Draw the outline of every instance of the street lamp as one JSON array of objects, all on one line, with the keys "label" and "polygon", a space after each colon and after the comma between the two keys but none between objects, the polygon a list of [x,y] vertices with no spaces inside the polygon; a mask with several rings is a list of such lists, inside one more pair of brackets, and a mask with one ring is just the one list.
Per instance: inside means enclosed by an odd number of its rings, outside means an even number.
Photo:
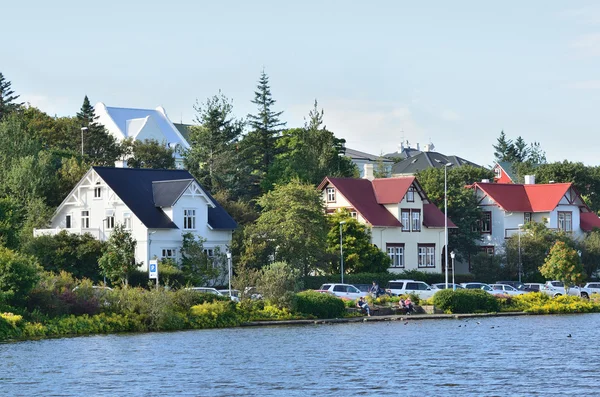
[{"label": "street lamp", "polygon": [[228,273],[229,289],[229,293],[230,299],[232,296],[231,280],[232,276],[232,253],[228,251],[226,254],[228,262]]},{"label": "street lamp", "polygon": [[447,169],[452,166],[452,163],[446,163],[444,166],[444,223],[445,245],[445,253],[444,257],[445,263],[445,288],[448,289],[448,235],[447,212]]},{"label": "street lamp", "polygon": [[522,280],[522,272],[521,253],[521,229],[523,226],[523,224],[519,224],[518,227],[519,228],[518,233],[518,280],[520,284]]},{"label": "street lamp", "polygon": [[340,257],[341,277],[341,282],[343,285],[344,281],[344,267],[343,250],[343,246],[342,241],[343,243],[342,236],[342,225],[346,224],[346,221],[341,221],[339,222],[340,240]]},{"label": "street lamp", "polygon": [[455,262],[454,264],[455,256],[455,252],[451,250],[450,254],[452,261],[452,278],[453,290],[456,290],[455,277]]},{"label": "street lamp", "polygon": [[88,127],[81,127],[81,155],[83,158],[84,152],[84,132],[86,132],[88,131]]}]

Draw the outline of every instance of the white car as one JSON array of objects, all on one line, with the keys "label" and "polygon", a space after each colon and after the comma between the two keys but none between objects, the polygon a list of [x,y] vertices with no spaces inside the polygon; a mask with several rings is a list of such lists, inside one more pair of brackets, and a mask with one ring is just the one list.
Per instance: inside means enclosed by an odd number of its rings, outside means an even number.
[{"label": "white car", "polygon": [[231,297],[229,293],[230,292],[229,289],[222,289],[217,291],[221,294],[225,296],[230,296],[231,300],[235,302],[239,302],[240,300],[239,295],[239,291],[234,289],[231,290]]},{"label": "white car", "polygon": [[490,284],[490,286],[493,290],[492,293],[496,295],[497,294],[508,295],[512,296],[524,294],[525,292],[526,291],[521,291],[509,285],[505,284]]},{"label": "white car", "polygon": [[433,289],[426,283],[421,281],[409,280],[393,280],[389,282],[387,291],[394,295],[404,295],[412,293],[418,295],[422,299],[429,299],[439,290]]},{"label": "white car", "polygon": [[585,285],[584,288],[589,290],[592,293],[599,293],[600,295],[600,282],[590,282]]},{"label": "white car", "polygon": [[474,282],[470,282],[468,283],[461,283],[462,286],[466,289],[481,289],[491,294],[493,294],[493,288],[489,285],[484,283]]},{"label": "white car", "polygon": [[[564,284],[559,281],[547,281],[542,290],[542,292],[546,293],[552,297],[556,297],[558,296],[565,295],[565,291]],[[582,298],[588,299],[592,293],[590,289],[574,286],[569,288],[568,295],[574,296],[578,296]]]},{"label": "white car", "polygon": [[196,292],[213,294],[221,296],[225,296],[224,295],[220,293],[217,289],[209,287],[190,287],[185,289],[189,290],[196,291]]},{"label": "white car", "polygon": [[345,284],[333,283],[328,284],[324,284],[320,287],[319,291],[330,293],[338,297],[343,298],[354,300],[360,297],[365,297],[369,293],[361,291],[353,285]]}]

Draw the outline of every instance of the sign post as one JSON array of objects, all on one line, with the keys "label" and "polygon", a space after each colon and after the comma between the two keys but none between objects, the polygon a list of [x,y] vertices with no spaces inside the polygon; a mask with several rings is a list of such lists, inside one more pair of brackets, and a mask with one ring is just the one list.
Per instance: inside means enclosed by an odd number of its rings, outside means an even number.
[{"label": "sign post", "polygon": [[149,279],[156,279],[156,287],[158,290],[159,284],[158,265],[158,261],[156,260],[150,260],[149,263]]}]

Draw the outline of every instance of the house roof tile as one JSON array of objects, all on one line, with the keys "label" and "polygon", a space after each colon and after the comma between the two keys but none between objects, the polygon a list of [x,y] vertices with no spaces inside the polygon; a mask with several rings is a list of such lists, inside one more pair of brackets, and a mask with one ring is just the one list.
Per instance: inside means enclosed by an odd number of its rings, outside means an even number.
[{"label": "house roof tile", "polygon": [[506,211],[523,212],[549,212],[555,209],[562,198],[573,185],[570,183],[536,184],[526,185],[520,184],[507,184],[481,183],[477,182],[472,186],[480,189],[502,208]]},{"label": "house roof tile", "polygon": [[596,213],[590,212],[582,212],[580,215],[580,226],[583,231],[591,231],[595,228],[600,228],[600,219]]}]

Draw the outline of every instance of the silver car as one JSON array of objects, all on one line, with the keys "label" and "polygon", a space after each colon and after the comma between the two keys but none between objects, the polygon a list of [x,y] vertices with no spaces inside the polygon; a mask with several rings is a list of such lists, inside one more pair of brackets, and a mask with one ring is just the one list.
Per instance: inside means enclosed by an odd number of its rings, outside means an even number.
[{"label": "silver car", "polygon": [[525,292],[526,291],[521,291],[509,285],[505,284],[490,284],[490,286],[493,290],[492,294],[500,294],[513,296],[518,295],[524,294]]}]

